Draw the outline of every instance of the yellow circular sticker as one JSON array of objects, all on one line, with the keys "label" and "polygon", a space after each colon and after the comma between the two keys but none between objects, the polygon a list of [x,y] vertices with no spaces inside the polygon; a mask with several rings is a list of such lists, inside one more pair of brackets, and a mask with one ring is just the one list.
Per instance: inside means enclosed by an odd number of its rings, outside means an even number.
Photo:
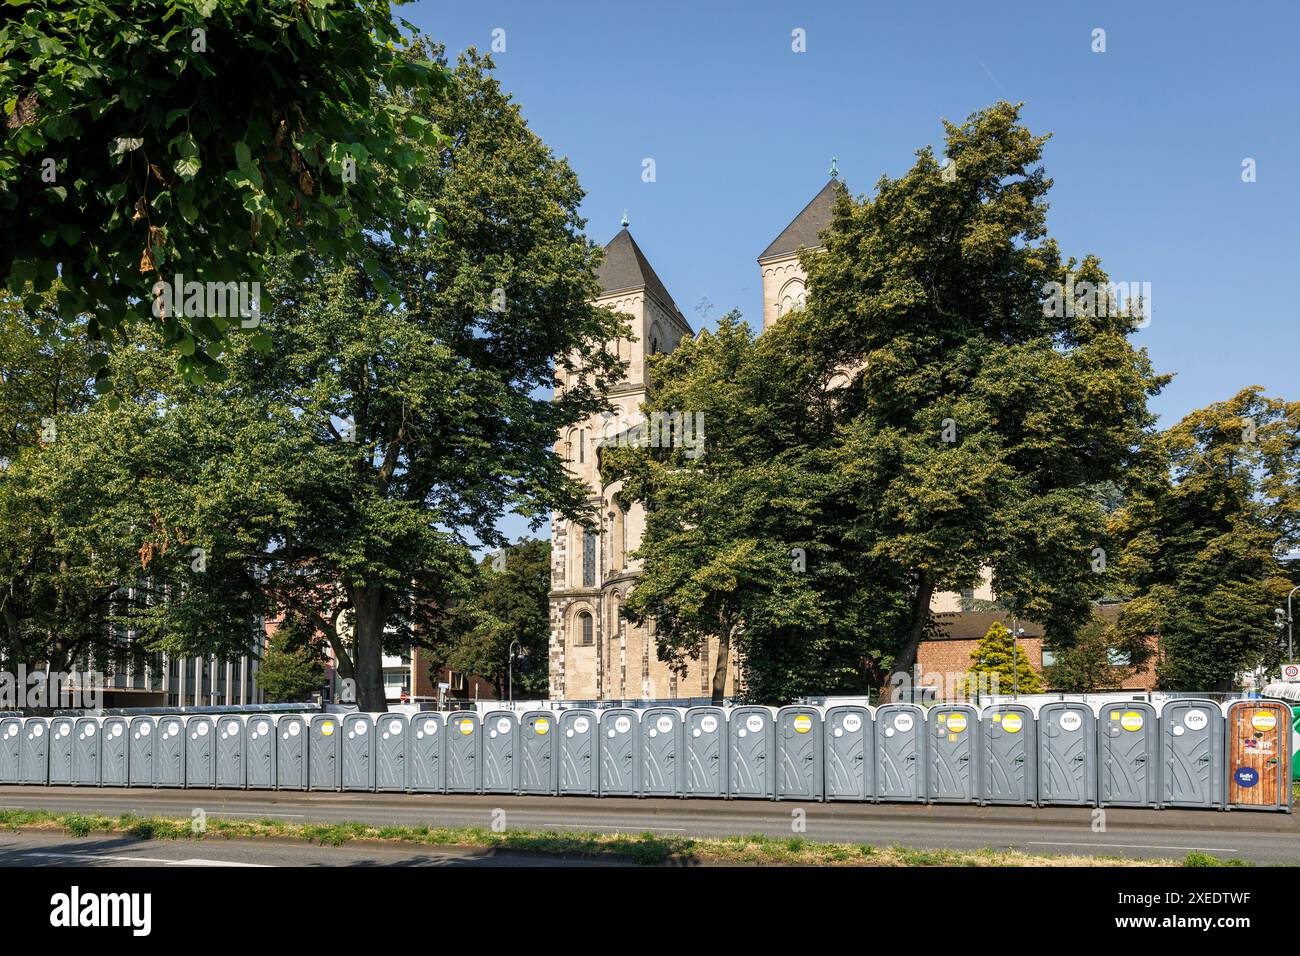
[{"label": "yellow circular sticker", "polygon": [[1259,731],[1271,731],[1277,726],[1277,719],[1274,714],[1262,711],[1254,714],[1251,720],[1252,727]]},{"label": "yellow circular sticker", "polygon": [[1023,723],[1021,716],[1014,714],[1006,714],[1002,716],[1001,726],[1004,731],[1010,733],[1017,733],[1022,729]]},{"label": "yellow circular sticker", "polygon": [[953,733],[959,733],[964,731],[967,727],[967,720],[965,716],[958,714],[952,714],[947,717],[946,722],[947,729]]},{"label": "yellow circular sticker", "polygon": [[806,715],[799,715],[794,718],[793,725],[794,729],[799,733],[807,733],[811,730],[812,724],[811,718]]},{"label": "yellow circular sticker", "polygon": [[459,723],[460,732],[464,735],[472,734],[473,730],[473,721],[469,719],[464,719]]},{"label": "yellow circular sticker", "polygon": [[330,736],[334,733],[335,727],[333,722],[327,721],[321,724],[321,731],[323,736]]},{"label": "yellow circular sticker", "polygon": [[1144,719],[1141,713],[1134,711],[1129,711],[1124,713],[1120,719],[1120,724],[1123,729],[1130,732],[1135,732],[1141,729],[1144,725]]},{"label": "yellow circular sticker", "polygon": [[537,734],[544,735],[548,733],[549,729],[549,721],[546,719],[540,719],[535,722],[534,729]]}]

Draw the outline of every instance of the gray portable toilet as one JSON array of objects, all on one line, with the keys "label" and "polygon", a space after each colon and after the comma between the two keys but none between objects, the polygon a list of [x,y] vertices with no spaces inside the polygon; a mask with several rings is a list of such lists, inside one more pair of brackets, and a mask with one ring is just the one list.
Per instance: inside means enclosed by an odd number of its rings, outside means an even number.
[{"label": "gray portable toilet", "polygon": [[969,704],[953,703],[933,706],[926,716],[929,729],[929,758],[928,793],[930,801],[941,803],[974,803],[980,799],[981,725],[978,710]]},{"label": "gray portable toilet", "polygon": [[559,782],[559,794],[591,796],[597,793],[597,769],[598,737],[595,711],[580,709],[560,711],[558,718]]},{"label": "gray portable toilet", "polygon": [[1275,699],[1235,700],[1226,706],[1225,803],[1226,808],[1291,812],[1292,795],[1291,742],[1293,713],[1289,704]]},{"label": "gray portable toilet", "polygon": [[822,713],[814,706],[785,706],[778,711],[776,721],[777,766],[776,783],[776,799],[821,800],[824,793],[824,754]]},{"label": "gray portable toilet", "polygon": [[744,798],[773,799],[775,795],[776,762],[775,722],[773,709],[765,706],[743,706],[732,709],[728,721],[728,798]]},{"label": "gray portable toilet", "polygon": [[71,783],[75,786],[99,786],[101,782],[101,761],[102,739],[100,720],[94,717],[83,717],[75,719],[72,744]]},{"label": "gray portable toilet", "polygon": [[49,720],[49,785],[71,785],[73,778],[72,768],[74,719],[70,717],[54,717]]},{"label": "gray portable toilet", "polygon": [[186,788],[210,788],[216,786],[216,769],[214,755],[215,724],[212,717],[205,715],[194,715],[185,720],[185,751],[184,755],[185,769],[184,779]]},{"label": "gray portable toilet", "polygon": [[727,715],[721,708],[709,706],[688,708],[684,718],[683,745],[687,766],[682,795],[689,797],[723,797],[726,791],[727,745]]},{"label": "gray portable toilet", "polygon": [[34,717],[23,720],[22,746],[20,753],[20,784],[29,785],[33,784],[46,785],[49,781],[49,742],[50,738],[48,722],[45,718]]},{"label": "gray portable toilet", "polygon": [[1224,754],[1225,736],[1222,710],[1216,702],[1203,699],[1185,698],[1166,701],[1159,709],[1160,742],[1159,747],[1160,806],[1205,808],[1222,807],[1225,801],[1226,777],[1224,770]]},{"label": "gray portable toilet", "polygon": [[101,728],[100,785],[107,787],[124,787],[128,785],[129,751],[129,726],[126,717],[114,716],[103,719]]},{"label": "gray portable toilet", "polygon": [[223,715],[216,718],[214,730],[215,738],[215,785],[220,788],[233,789],[245,789],[247,780],[246,760],[247,742],[247,725],[242,715]]},{"label": "gray portable toilet", "polygon": [[519,766],[517,758],[518,722],[513,712],[497,710],[486,713],[483,720],[482,746],[483,750],[482,793],[516,793],[519,788]]},{"label": "gray portable toilet", "polygon": [[0,784],[17,784],[20,780],[20,758],[22,746],[22,719],[17,717],[0,718]]},{"label": "gray portable toilet", "polygon": [[924,710],[915,703],[895,702],[878,706],[875,717],[876,767],[876,799],[894,802],[924,802],[928,793],[926,747],[928,740]]},{"label": "gray portable toilet", "polygon": [[404,791],[407,786],[407,775],[406,762],[408,721],[404,716],[396,714],[381,714],[376,717],[375,724],[376,771],[375,786],[376,791]]},{"label": "gray portable toilet", "polygon": [[182,717],[169,715],[158,718],[154,727],[153,760],[153,787],[185,787],[185,761],[186,741],[185,726]]},{"label": "gray portable toilet", "polygon": [[640,793],[644,797],[679,796],[683,795],[684,781],[681,776],[684,765],[682,736],[683,712],[674,706],[648,708],[642,716],[640,724],[640,760],[641,778]]},{"label": "gray portable toilet", "polygon": [[128,782],[131,787],[154,787],[154,749],[156,725],[153,717],[141,715],[130,718],[129,727]]},{"label": "gray portable toilet", "polygon": [[444,762],[446,793],[468,793],[477,792],[481,789],[482,761],[482,725],[477,713],[470,711],[460,711],[449,714],[446,723],[446,737],[444,747]]},{"label": "gray portable toilet", "polygon": [[276,771],[276,788],[282,790],[307,790],[310,784],[308,760],[308,744],[309,730],[308,717],[300,714],[279,715],[274,724],[276,743],[275,767]]},{"label": "gray portable toilet", "polygon": [[553,794],[557,793],[555,773],[555,749],[558,730],[555,714],[549,711],[535,710],[526,712],[521,716],[518,734],[519,792],[526,794]]},{"label": "gray portable toilet", "polygon": [[340,717],[333,714],[317,714],[312,717],[308,726],[308,749],[307,758],[309,789],[315,791],[337,791],[341,788],[342,770],[342,758],[340,742],[343,736]]},{"label": "gray portable toilet", "polygon": [[1052,701],[1041,706],[1038,713],[1038,755],[1039,803],[1045,805],[1095,805],[1097,801],[1097,743],[1095,712],[1090,704],[1080,701]]},{"label": "gray portable toilet", "polygon": [[341,773],[341,790],[374,792],[377,776],[376,765],[374,723],[372,717],[365,713],[351,713],[343,717],[341,748],[342,752]]},{"label": "gray portable toilet", "polygon": [[870,707],[862,705],[837,705],[827,709],[824,721],[825,753],[824,759],[825,797],[827,801],[869,801],[875,797],[875,745],[874,716]]},{"label": "gray portable toilet", "polygon": [[1159,800],[1158,745],[1157,713],[1153,705],[1144,701],[1120,701],[1101,705],[1098,721],[1099,806],[1156,806]]},{"label": "gray portable toilet", "polygon": [[276,758],[277,754],[276,735],[274,727],[274,717],[269,714],[251,714],[247,719],[245,730],[245,784],[248,789],[274,789],[277,784]]},{"label": "gray portable toilet", "polygon": [[434,711],[411,714],[408,724],[407,761],[407,789],[412,792],[443,792],[445,788],[444,757],[444,741],[447,737],[442,715]]},{"label": "gray portable toilet", "polygon": [[983,714],[983,743],[981,768],[983,802],[993,804],[1036,804],[1038,795],[1036,725],[1034,710],[1025,704],[1006,703],[987,706]]},{"label": "gray portable toilet", "polygon": [[639,794],[640,781],[637,740],[639,736],[639,716],[636,710],[628,708],[616,708],[601,711],[598,729],[600,740],[598,750],[599,767],[598,776],[599,792],[601,796],[635,796]]}]

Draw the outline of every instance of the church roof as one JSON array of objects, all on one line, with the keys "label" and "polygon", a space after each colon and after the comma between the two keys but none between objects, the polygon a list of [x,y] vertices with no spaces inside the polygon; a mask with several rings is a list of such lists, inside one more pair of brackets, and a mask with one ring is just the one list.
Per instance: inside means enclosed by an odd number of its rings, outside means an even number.
[{"label": "church roof", "polygon": [[604,293],[644,289],[679,316],[680,311],[664,285],[625,226],[605,247],[605,257],[596,274]]},{"label": "church roof", "polygon": [[839,190],[845,188],[838,179],[832,178],[827,183],[764,251],[759,257],[759,261],[770,258],[794,254],[802,247],[815,248],[822,246],[820,235],[831,223],[835,203]]}]

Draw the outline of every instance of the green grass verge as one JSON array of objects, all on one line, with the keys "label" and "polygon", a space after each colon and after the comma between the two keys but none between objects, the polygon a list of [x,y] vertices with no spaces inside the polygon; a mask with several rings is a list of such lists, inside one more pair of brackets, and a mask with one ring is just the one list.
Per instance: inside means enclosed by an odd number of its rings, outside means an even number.
[{"label": "green grass verge", "polygon": [[856,844],[820,843],[797,837],[781,839],[759,834],[710,839],[664,836],[651,832],[636,834],[610,834],[591,832],[509,830],[497,833],[485,828],[443,828],[416,825],[380,826],[351,822],[328,824],[208,817],[202,830],[185,818],[93,815],[30,809],[0,810],[0,828],[11,830],[58,830],[81,838],[96,833],[122,834],[144,839],[280,838],[333,846],[362,841],[431,846],[450,846],[531,853],[652,865],[720,864],[909,867],[1068,866],[1245,866],[1241,860],[1221,860],[1204,853],[1192,853],[1182,860],[1139,860],[1102,856],[1036,855],[990,848],[974,850],[924,850]]}]

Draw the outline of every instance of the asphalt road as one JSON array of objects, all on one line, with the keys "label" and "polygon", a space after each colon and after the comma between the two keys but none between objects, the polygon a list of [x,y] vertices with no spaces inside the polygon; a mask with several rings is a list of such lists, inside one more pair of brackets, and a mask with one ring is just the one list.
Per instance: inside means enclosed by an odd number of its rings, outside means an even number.
[{"label": "asphalt road", "polygon": [[[1263,864],[1300,864],[1300,814],[1167,810],[1106,809],[1104,831],[1095,831],[1092,808],[981,807],[958,805],[920,805],[602,798],[241,791],[0,787],[0,808],[39,808],[69,812],[187,817],[198,807],[210,817],[277,819],[300,823],[355,821],[377,824],[421,824],[446,827],[492,826],[494,811],[504,811],[504,824],[511,829],[622,832],[708,837],[760,833],[776,837],[792,837],[796,812],[802,812],[805,839],[935,849],[1008,848],[1034,853],[1095,854],[1141,858],[1181,858],[1193,850]],[[215,842],[177,845],[187,856],[208,855]],[[19,852],[12,834],[0,834],[0,851]],[[306,848],[309,855],[324,863],[324,848]],[[439,850],[449,863],[462,861],[462,854]],[[83,846],[92,841],[63,839],[69,846]],[[380,852],[367,848],[355,852],[372,856]]]}]

